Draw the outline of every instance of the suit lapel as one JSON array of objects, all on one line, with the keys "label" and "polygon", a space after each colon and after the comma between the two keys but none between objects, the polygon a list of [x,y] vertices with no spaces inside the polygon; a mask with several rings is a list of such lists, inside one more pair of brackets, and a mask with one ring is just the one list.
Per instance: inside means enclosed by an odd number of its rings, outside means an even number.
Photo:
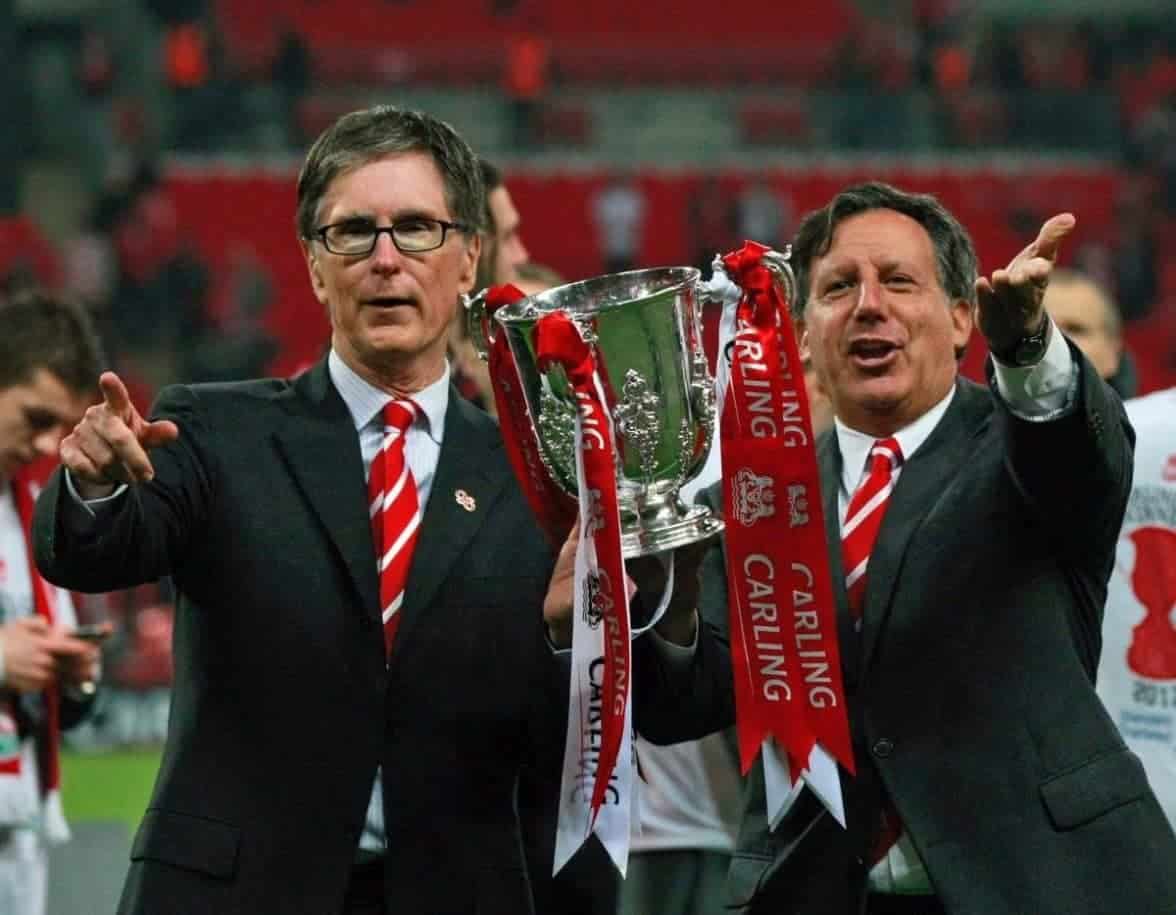
[{"label": "suit lapel", "polygon": [[418,537],[406,586],[405,599],[397,638],[393,647],[393,658],[447,576],[452,573],[454,564],[483,524],[503,488],[515,481],[505,462],[493,454],[502,444],[494,426],[470,404],[451,387],[442,448]]},{"label": "suit lapel", "polygon": [[373,619],[379,620],[378,582],[359,442],[352,417],[341,397],[330,382],[325,358],[295,382],[294,391],[298,396],[289,398],[289,415],[285,424],[275,432],[276,442],[301,490],[322,523],[327,536],[337,550],[354,586],[364,612]]},{"label": "suit lapel", "polygon": [[835,433],[830,431],[819,440],[817,453],[826,533],[838,629],[842,674],[846,689],[853,692],[859,679],[860,639],[854,628],[848,605],[840,542],[839,494],[841,473],[841,458]]},{"label": "suit lapel", "polygon": [[892,611],[896,584],[912,536],[955,477],[967,458],[972,439],[988,404],[987,394],[972,382],[957,381],[956,395],[940,422],[916,453],[906,462],[892,494],[877,539],[870,556],[866,589],[862,670],[868,669],[880,635]]}]

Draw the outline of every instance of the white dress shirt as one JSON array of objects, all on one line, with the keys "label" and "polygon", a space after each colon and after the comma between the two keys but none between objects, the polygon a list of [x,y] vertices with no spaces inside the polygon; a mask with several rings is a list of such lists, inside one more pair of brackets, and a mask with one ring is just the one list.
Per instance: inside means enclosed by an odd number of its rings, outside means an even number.
[{"label": "white dress shirt", "polygon": [[[413,400],[420,410],[406,434],[405,457],[417,486],[419,510],[424,513],[441,451],[446,411],[448,407],[450,371],[447,364],[442,377],[413,396]],[[394,398],[387,392],[375,387],[358,375],[332,350],[328,357],[328,373],[348,408],[358,433],[366,480],[370,472],[371,465],[384,437],[384,428],[381,416],[384,405]],[[381,779],[381,772],[377,770],[364,828],[358,847],[366,852],[383,853],[386,845]]]}]

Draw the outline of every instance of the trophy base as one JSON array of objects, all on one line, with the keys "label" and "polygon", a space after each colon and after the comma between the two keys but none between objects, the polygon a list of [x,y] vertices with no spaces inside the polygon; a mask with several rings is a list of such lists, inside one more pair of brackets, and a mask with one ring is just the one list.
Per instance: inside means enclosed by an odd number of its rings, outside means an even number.
[{"label": "trophy base", "polygon": [[668,520],[662,517],[625,519],[622,523],[621,541],[624,559],[652,555],[711,538],[723,530],[725,524],[705,506],[695,505],[687,509],[676,517]]}]

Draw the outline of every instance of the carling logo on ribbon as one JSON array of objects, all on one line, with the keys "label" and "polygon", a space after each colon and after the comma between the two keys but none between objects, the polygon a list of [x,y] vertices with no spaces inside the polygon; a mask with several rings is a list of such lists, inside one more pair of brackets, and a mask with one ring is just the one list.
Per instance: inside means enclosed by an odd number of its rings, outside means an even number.
[{"label": "carling logo on ribbon", "polygon": [[633,785],[631,730],[631,657],[629,607],[624,571],[616,479],[615,432],[593,353],[571,318],[558,310],[542,317],[535,326],[537,362],[541,372],[560,366],[566,375],[576,401],[576,454],[580,527],[575,562],[571,688],[553,870],[557,873],[590,835],[595,832],[622,875],[627,865]]},{"label": "carling logo on ribbon", "polygon": [[[513,470],[522,487],[533,514],[552,546],[557,549],[572,526],[576,505],[559,487],[544,466],[523,393],[517,367],[505,335],[500,332],[493,332],[491,318],[497,310],[525,298],[524,293],[512,285],[496,285],[486,292],[483,332],[488,345],[487,359],[504,446]],[[469,510],[473,509],[465,503],[460,503]]]},{"label": "carling logo on ribbon", "polygon": [[735,331],[719,393],[722,465],[734,469],[723,478],[724,513],[731,520],[726,533],[732,664],[734,670],[738,741],[745,773],[758,753],[763,756],[769,820],[774,827],[804,784],[812,788],[840,822],[845,823],[837,764],[853,773],[853,761],[841,674],[832,585],[820,498],[819,481],[807,396],[787,303],[765,259],[769,250],[752,242],[722,259],[723,269],[743,293],[738,302],[728,301],[724,323]]}]

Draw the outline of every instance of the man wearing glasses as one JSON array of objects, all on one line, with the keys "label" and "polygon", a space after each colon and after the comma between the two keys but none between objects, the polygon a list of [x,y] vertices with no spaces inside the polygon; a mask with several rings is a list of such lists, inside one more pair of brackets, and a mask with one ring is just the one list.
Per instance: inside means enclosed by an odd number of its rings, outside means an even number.
[{"label": "man wearing glasses", "polygon": [[[331,316],[330,354],[298,379],[172,387],[162,393],[151,422],[136,414],[117,375],[101,377],[105,398],[61,445],[66,472],[55,475],[37,507],[37,558],[49,579],[83,590],[109,590],[171,574],[178,588],[175,690],[168,742],[154,795],[135,842],[120,911],[124,915],[395,913],[527,913],[533,910],[515,813],[515,786],[521,762],[562,752],[569,675],[545,640],[541,613],[555,561],[512,476],[495,422],[453,393],[446,356],[446,333],[461,294],[473,287],[485,193],[474,154],[452,128],[426,115],[383,107],[347,114],[314,142],[299,178],[297,224],[313,290]],[[560,582],[570,580],[570,551],[565,550]]]}]

